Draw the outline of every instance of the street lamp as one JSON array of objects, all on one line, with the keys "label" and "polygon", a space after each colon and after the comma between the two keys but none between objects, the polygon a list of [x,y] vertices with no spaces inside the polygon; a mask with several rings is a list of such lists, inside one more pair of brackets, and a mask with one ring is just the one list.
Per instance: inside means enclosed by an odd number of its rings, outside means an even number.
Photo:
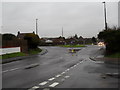
[{"label": "street lamp", "polygon": [[36,36],[38,33],[38,27],[37,23],[38,19],[36,19]]},{"label": "street lamp", "polygon": [[105,30],[107,30],[107,26],[106,15],[106,3],[105,2],[101,2],[104,4],[104,11],[105,23]]}]

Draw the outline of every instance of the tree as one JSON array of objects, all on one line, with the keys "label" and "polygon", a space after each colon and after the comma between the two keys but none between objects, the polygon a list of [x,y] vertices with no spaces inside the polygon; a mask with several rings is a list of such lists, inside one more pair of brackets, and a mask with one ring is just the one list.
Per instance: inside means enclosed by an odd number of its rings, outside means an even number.
[{"label": "tree", "polygon": [[76,33],[74,37],[76,39],[78,39],[78,37]]},{"label": "tree", "polygon": [[92,40],[93,44],[96,44],[97,40],[95,37],[92,37]]},{"label": "tree", "polygon": [[14,40],[18,38],[14,35],[12,34],[7,33],[9,34],[4,34],[3,33],[2,38],[3,42],[5,40]]},{"label": "tree", "polygon": [[25,35],[24,39],[27,40],[28,44],[28,49],[34,49],[38,47],[40,41],[39,36],[33,33],[29,33]]},{"label": "tree", "polygon": [[108,30],[104,30],[100,32],[99,31],[98,38],[103,40],[104,40],[104,41],[106,45],[106,49],[107,53],[109,53],[120,52],[120,28],[114,28],[116,27],[112,28],[108,28]]}]

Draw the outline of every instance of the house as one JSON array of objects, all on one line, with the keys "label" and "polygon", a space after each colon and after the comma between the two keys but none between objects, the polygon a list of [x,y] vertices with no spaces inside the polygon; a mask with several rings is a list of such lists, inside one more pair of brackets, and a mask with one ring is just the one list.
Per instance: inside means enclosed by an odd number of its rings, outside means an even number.
[{"label": "house", "polygon": [[[20,31],[18,31],[18,36],[17,34],[18,39],[22,39],[20,40],[24,39],[25,35],[28,34],[32,34],[30,33],[20,33]],[[34,30],[33,33],[35,34]]]},{"label": "house", "polygon": [[65,40],[65,38],[63,37],[57,37],[53,38],[42,38],[40,39],[41,43],[40,45],[62,45],[66,43]]},{"label": "house", "polygon": [[[18,38],[20,42],[21,52],[23,52],[27,53],[28,51],[28,44],[27,40],[24,39],[25,35],[28,34],[32,34],[30,33],[20,33],[20,31],[18,31],[18,33],[17,38]],[[34,34],[34,31],[33,32]]]}]

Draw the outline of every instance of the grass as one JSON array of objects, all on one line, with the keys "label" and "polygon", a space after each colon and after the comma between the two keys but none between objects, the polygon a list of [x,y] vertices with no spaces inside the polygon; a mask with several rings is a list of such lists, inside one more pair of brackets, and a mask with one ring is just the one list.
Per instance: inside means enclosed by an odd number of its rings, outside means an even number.
[{"label": "grass", "polygon": [[18,53],[14,53],[8,54],[0,55],[0,59],[4,59],[16,57],[21,56],[26,56],[26,54],[21,52],[16,52]]},{"label": "grass", "polygon": [[1,55],[0,54],[0,59],[6,59],[20,56],[25,56],[37,54],[41,52],[42,50],[38,48],[36,49],[29,50],[27,54],[25,53],[20,52],[7,54]]},{"label": "grass", "polygon": [[87,47],[84,45],[59,45],[62,47]]},{"label": "grass", "polygon": [[40,53],[42,50],[38,48],[36,49],[32,49],[28,51],[28,55],[29,53],[31,55]]},{"label": "grass", "polygon": [[110,55],[106,55],[105,57],[114,58],[120,58],[120,52],[116,53]]}]

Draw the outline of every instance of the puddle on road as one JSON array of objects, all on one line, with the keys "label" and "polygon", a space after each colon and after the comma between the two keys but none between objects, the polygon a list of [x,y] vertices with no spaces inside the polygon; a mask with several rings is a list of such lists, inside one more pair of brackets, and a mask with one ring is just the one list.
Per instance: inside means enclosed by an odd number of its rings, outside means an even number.
[{"label": "puddle on road", "polygon": [[82,49],[73,48],[69,48],[68,51],[70,53],[75,53],[79,51],[80,50]]}]

